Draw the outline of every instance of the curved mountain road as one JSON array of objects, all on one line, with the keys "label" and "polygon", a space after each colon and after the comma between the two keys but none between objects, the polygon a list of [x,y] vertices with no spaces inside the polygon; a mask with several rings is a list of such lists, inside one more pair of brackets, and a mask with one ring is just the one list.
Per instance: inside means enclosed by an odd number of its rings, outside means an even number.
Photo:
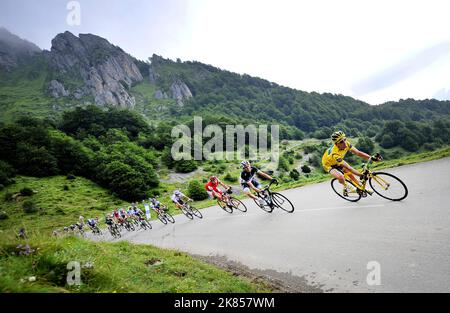
[{"label": "curved mountain road", "polygon": [[333,193],[329,181],[322,183],[289,190],[281,192],[294,203],[295,212],[291,214],[276,209],[271,215],[263,211],[251,201],[245,200],[248,209],[247,213],[237,212],[228,214],[216,206],[202,210],[204,220],[189,220],[183,215],[175,216],[176,224],[164,226],[158,221],[153,221],[153,230],[124,233],[121,239],[140,244],[151,244],[159,247],[176,249],[201,256],[220,256],[232,261],[239,262],[255,270],[268,270],[304,280],[309,285],[327,292],[450,292],[450,158],[384,170],[400,177],[408,186],[409,196],[401,202],[392,202],[375,195],[354,203],[347,202]]}]

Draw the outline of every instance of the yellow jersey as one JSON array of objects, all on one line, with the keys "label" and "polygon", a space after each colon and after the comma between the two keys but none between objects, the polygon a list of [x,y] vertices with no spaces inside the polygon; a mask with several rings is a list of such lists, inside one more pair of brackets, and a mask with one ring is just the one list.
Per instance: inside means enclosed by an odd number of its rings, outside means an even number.
[{"label": "yellow jersey", "polygon": [[337,146],[333,144],[329,149],[327,149],[323,155],[322,160],[322,164],[326,172],[329,172],[332,168],[332,167],[337,165],[338,167],[344,160],[344,158],[348,151],[354,147],[352,145],[347,139],[346,144],[346,148],[342,150],[340,150]]}]

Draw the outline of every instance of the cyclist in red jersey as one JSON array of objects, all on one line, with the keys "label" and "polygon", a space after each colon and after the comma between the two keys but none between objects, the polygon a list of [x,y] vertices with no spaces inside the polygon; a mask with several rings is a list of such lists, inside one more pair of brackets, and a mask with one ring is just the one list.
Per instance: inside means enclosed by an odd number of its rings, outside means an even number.
[{"label": "cyclist in red jersey", "polygon": [[205,183],[205,188],[209,196],[213,199],[216,197],[222,200],[222,194],[223,192],[218,189],[219,184],[220,185],[222,186],[227,190],[231,188],[231,187],[223,183],[215,176],[211,176],[209,179],[209,181],[206,185]]}]

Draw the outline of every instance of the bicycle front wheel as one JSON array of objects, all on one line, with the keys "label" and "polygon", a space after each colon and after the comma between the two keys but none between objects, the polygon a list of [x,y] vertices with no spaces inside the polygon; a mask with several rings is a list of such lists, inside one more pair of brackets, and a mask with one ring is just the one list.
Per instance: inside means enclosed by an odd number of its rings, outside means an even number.
[{"label": "bicycle front wheel", "polygon": [[165,214],[158,214],[157,217],[163,224],[167,224],[168,221],[167,220],[164,215]]},{"label": "bicycle front wheel", "polygon": [[230,201],[234,208],[242,212],[246,212],[247,210],[247,208],[243,202],[235,198],[231,198]]},{"label": "bicycle front wheel", "polygon": [[264,199],[265,203],[263,206],[260,206],[259,201],[260,198],[261,200],[261,197],[258,197],[258,201],[257,199],[253,199],[255,203],[256,203],[259,208],[268,213],[272,213],[273,209],[273,206],[272,206],[265,200]]},{"label": "bicycle front wheel", "polygon": [[394,201],[400,201],[406,198],[408,194],[408,190],[405,184],[397,177],[391,174],[382,172],[374,172],[372,176],[369,180],[369,183],[372,189],[380,196],[386,199]]},{"label": "bicycle front wheel", "polygon": [[294,211],[294,207],[290,200],[280,193],[274,192],[272,195],[273,202],[276,206],[285,211],[289,213],[291,213]]},{"label": "bicycle front wheel", "polygon": [[173,224],[174,222],[175,224],[175,219],[173,217],[169,212],[165,212],[164,215],[166,220]]},{"label": "bicycle front wheel", "polygon": [[352,202],[356,202],[360,200],[361,196],[361,194],[357,192],[357,188],[355,187],[353,182],[350,180],[346,180],[347,182],[347,187],[352,190],[348,190],[348,194],[344,196],[343,189],[343,185],[339,182],[337,178],[334,178],[331,182],[331,186],[333,190],[337,195],[346,200]]},{"label": "bicycle front wheel", "polygon": [[194,207],[191,206],[190,209],[192,214],[199,218],[203,218],[203,216],[199,210]]}]

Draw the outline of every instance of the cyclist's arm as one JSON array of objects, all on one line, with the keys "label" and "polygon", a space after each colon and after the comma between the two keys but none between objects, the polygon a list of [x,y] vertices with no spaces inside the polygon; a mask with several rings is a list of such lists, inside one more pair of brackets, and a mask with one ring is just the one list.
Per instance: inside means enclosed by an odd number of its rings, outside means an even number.
[{"label": "cyclist's arm", "polygon": [[353,153],[351,154],[353,154],[358,156],[364,159],[368,160],[372,157],[371,156],[361,151],[354,147],[349,150]]},{"label": "cyclist's arm", "polygon": [[231,188],[229,186],[220,181],[219,180],[219,184],[225,188],[227,189]]},{"label": "cyclist's arm", "polygon": [[187,196],[183,194],[182,193],[182,197],[188,199],[188,201],[194,201],[192,199]]},{"label": "cyclist's arm", "polygon": [[262,189],[259,189],[255,187],[252,183],[253,182],[247,182],[247,184],[250,188],[259,193],[260,192],[262,192]]},{"label": "cyclist's arm", "polygon": [[269,175],[259,170],[257,173],[258,174],[262,176],[267,179],[272,180],[273,178]]}]

